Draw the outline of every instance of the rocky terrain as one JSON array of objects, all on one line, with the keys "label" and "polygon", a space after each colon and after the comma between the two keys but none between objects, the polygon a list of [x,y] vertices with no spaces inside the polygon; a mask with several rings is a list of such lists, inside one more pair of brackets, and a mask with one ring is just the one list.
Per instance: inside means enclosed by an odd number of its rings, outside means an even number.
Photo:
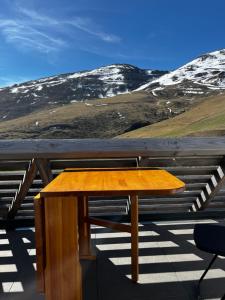
[{"label": "rocky terrain", "polygon": [[45,109],[41,111],[37,111],[31,114],[0,123],[0,138],[85,138],[110,138],[123,133],[129,131],[169,118],[171,113],[166,107],[165,101],[158,101],[153,96],[149,96],[146,92],[138,92],[136,93],[121,95],[112,98],[89,100],[82,102],[77,102],[53,108]]},{"label": "rocky terrain", "polygon": [[225,93],[225,49],[203,55],[181,67],[169,73],[164,71],[145,70],[126,64],[116,64],[93,70],[60,75],[27,82],[0,89],[0,138],[89,138],[93,137],[106,138],[114,137],[127,132],[168,119],[172,119],[178,115],[183,113],[214,98],[220,100],[217,96]]},{"label": "rocky terrain", "polygon": [[155,80],[150,81],[137,89],[138,90],[144,90],[149,92],[156,96],[161,97],[165,97],[167,98],[184,96],[195,97],[198,95],[205,95],[203,96],[214,94],[225,91],[225,49],[217,51],[202,55],[196,59],[173,71]]},{"label": "rocky terrain", "polygon": [[10,120],[34,112],[61,106],[81,101],[114,97],[116,95],[129,93],[144,84],[159,77],[167,72],[152,70],[146,70],[140,69],[131,65],[122,64],[120,65],[112,65],[93,70],[60,75],[27,82],[0,89],[0,103],[1,107],[0,114],[0,121]]}]

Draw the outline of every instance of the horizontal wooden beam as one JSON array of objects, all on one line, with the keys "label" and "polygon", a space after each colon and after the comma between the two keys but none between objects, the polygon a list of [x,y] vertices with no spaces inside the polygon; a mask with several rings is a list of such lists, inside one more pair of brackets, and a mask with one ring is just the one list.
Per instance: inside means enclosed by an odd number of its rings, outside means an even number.
[{"label": "horizontal wooden beam", "polygon": [[146,157],[151,156],[179,156],[192,155],[196,156],[203,155],[225,155],[225,137],[216,137],[198,138],[188,137],[186,138],[163,138],[141,139],[73,139],[31,140],[0,140],[0,159],[21,159],[44,158],[65,158],[88,158],[135,157],[142,156]]},{"label": "horizontal wooden beam", "polygon": [[124,232],[132,233],[131,232],[131,226],[129,225],[118,223],[106,220],[100,219],[90,217],[86,219],[86,222],[90,223],[88,224],[93,224],[99,226],[108,227],[106,228],[111,228],[113,230]]}]

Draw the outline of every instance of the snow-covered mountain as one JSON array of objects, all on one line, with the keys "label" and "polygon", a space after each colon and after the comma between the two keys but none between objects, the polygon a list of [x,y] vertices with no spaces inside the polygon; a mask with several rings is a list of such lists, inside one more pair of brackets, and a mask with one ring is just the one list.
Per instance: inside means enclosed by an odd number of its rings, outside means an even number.
[{"label": "snow-covered mountain", "polygon": [[205,95],[209,94],[213,92],[225,91],[225,49],[217,51],[202,55],[196,59],[173,71],[160,77],[160,78],[152,81],[138,88],[137,90],[145,90],[151,92],[155,96],[185,96],[189,95],[191,96],[200,95],[204,94]]},{"label": "snow-covered mountain", "polygon": [[95,99],[112,97],[121,94],[129,93],[146,83],[157,78],[166,73],[162,71],[144,70],[128,64],[115,64],[89,71],[85,71],[54,76],[27,82],[0,89],[0,103],[1,107],[0,116],[0,121],[4,121],[10,119],[35,111],[53,106],[63,105],[73,102]]},{"label": "snow-covered mountain", "polygon": [[[201,56],[179,68],[169,73],[165,71],[150,70],[146,70],[127,64],[115,64],[103,67],[93,70],[64,74],[40,79],[27,82],[0,89],[0,121],[5,121],[27,115],[31,113],[40,112],[62,106],[76,102],[83,102],[90,100],[114,97],[121,94],[127,94],[131,93],[130,97],[138,99],[134,91],[144,91],[141,93],[146,95],[146,101],[151,103],[152,114],[156,112],[162,116],[162,119],[176,115],[188,109],[204,97],[208,95],[225,92],[225,49],[216,51]],[[145,108],[143,108],[143,113],[145,112]]]}]

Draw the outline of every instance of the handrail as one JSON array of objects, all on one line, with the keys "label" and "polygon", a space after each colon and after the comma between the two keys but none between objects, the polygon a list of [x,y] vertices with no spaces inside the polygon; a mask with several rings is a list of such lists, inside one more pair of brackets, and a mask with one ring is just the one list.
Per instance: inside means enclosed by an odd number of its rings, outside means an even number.
[{"label": "handrail", "polygon": [[225,137],[189,137],[185,138],[161,138],[139,139],[45,139],[32,139],[24,140],[20,139],[10,140],[0,140],[0,159],[14,159],[53,158],[112,158],[119,158],[144,156],[150,156],[154,157],[159,156],[185,156],[189,155],[193,156],[204,155],[225,155]]},{"label": "handrail", "polygon": [[[112,167],[124,166],[135,167],[162,167],[183,176],[202,176],[209,175],[207,179],[204,178],[193,184],[193,179],[186,179],[190,181],[187,193],[181,196],[182,200],[180,203],[182,209],[196,211],[207,208],[213,198],[223,191],[225,180],[224,157],[225,159],[225,137],[204,137],[206,138],[190,137],[184,138],[161,138],[139,139],[58,139],[17,140],[0,140],[0,157],[1,179],[2,188],[1,192],[2,202],[2,216],[5,216],[5,207],[9,205],[9,216],[14,216],[20,207],[27,194],[30,198],[36,188],[40,188],[40,183],[34,183],[34,187],[32,186],[36,172],[39,179],[44,186],[52,179],[56,171],[68,167],[108,167],[107,163]],[[37,168],[35,172],[32,172],[27,164],[29,161],[33,161]],[[23,211],[25,216],[30,215],[32,209],[25,205]],[[19,189],[13,181],[14,179],[21,181]],[[143,204],[143,209],[145,214],[148,204]],[[25,172],[22,180],[19,172]],[[14,186],[10,189],[10,179]],[[15,189],[17,189],[16,195],[12,196]],[[9,204],[10,197],[13,197],[13,201]],[[189,206],[187,207],[186,200],[188,199]],[[220,199],[217,205],[220,208]],[[150,209],[155,209],[152,205]],[[177,210],[180,209],[178,204]]]}]

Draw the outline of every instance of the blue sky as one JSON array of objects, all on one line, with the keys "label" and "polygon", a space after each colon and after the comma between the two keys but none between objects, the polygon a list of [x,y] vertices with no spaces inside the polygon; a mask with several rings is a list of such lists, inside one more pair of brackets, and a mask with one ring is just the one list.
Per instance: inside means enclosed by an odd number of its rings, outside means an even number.
[{"label": "blue sky", "polygon": [[113,63],[129,63],[143,68],[150,69],[172,70],[182,65],[201,54],[219,49],[225,48],[225,0],[219,0],[91,0],[1,0],[0,21],[0,86],[4,86],[19,82],[57,74],[90,69]]}]

